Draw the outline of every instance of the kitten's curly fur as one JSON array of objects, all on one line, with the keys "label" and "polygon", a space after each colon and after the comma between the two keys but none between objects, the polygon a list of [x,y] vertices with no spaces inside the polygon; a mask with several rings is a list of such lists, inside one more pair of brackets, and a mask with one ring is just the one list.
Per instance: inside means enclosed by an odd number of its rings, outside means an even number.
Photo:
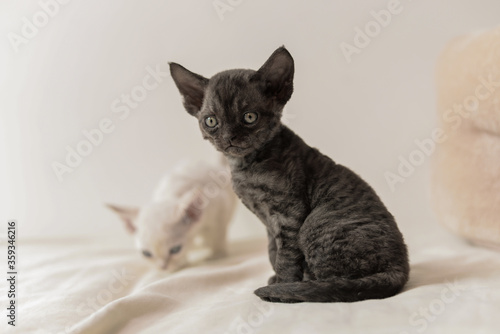
[{"label": "kitten's curly fur", "polygon": [[266,225],[269,239],[269,257],[276,274],[269,279],[269,285],[256,290],[256,294],[264,300],[278,302],[349,302],[393,296],[400,291],[408,280],[409,272],[407,249],[393,217],[370,186],[353,172],[307,145],[300,137],[280,122],[283,108],[293,93],[294,60],[285,48],[278,48],[259,70],[231,70],[218,73],[209,80],[174,63],[170,64],[171,74],[184,100],[185,109],[198,119],[202,135],[229,159],[234,190],[248,208]]}]

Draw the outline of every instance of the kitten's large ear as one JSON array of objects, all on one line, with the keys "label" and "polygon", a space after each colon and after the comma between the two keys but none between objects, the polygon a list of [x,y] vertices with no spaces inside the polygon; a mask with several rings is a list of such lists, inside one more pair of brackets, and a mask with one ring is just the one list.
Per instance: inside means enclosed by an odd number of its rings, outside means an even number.
[{"label": "kitten's large ear", "polygon": [[184,216],[183,223],[186,223],[190,225],[199,221],[207,205],[209,205],[206,198],[203,195],[200,189],[196,189],[187,193],[189,194],[184,195],[181,201],[184,212]]},{"label": "kitten's large ear", "polygon": [[294,61],[291,55],[284,46],[282,46],[273,52],[273,53],[261,68],[256,72],[255,79],[262,81],[264,86],[263,85],[264,93],[268,96],[274,98],[281,104],[285,104],[290,98],[293,92]]},{"label": "kitten's large ear", "polygon": [[132,234],[136,231],[136,227],[134,223],[136,219],[139,212],[139,208],[135,207],[127,207],[114,205],[110,204],[106,204],[106,206],[119,215],[120,218],[124,221],[127,231]]},{"label": "kitten's large ear", "polygon": [[171,75],[179,91],[183,97],[183,103],[185,108],[191,115],[195,116],[201,108],[203,101],[205,90],[209,80],[199,75],[188,70],[182,66],[176,63],[169,63]]}]

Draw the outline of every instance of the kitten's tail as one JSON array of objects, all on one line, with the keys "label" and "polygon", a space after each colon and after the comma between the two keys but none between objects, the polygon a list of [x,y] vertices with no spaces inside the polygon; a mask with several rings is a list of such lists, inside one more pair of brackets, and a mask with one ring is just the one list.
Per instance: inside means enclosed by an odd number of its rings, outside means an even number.
[{"label": "kitten's tail", "polygon": [[393,296],[401,291],[408,279],[408,273],[404,271],[395,271],[391,272],[384,272],[357,279],[336,278],[325,281],[314,280],[288,283],[277,283],[260,288],[255,291],[255,294],[265,301],[294,303],[292,302],[353,302],[368,299],[381,299]]}]

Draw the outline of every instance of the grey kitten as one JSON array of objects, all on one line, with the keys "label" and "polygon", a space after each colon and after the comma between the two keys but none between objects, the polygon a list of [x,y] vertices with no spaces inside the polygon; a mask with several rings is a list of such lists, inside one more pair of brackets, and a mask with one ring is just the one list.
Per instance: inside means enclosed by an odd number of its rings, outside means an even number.
[{"label": "grey kitten", "polygon": [[269,285],[256,290],[255,294],[264,300],[275,302],[349,302],[390,297],[398,293],[408,280],[409,272],[407,249],[393,217],[370,186],[351,170],[338,164],[305,143],[301,138],[280,122],[283,108],[293,93],[294,61],[289,52],[283,46],[275,51],[258,71],[241,69],[223,71],[208,79],[194,73],[175,63],[170,64],[171,74],[183,98],[186,110],[198,119],[203,138],[208,140],[227,157],[231,167],[234,190],[241,200],[267,227],[270,261],[276,274],[268,280]]}]

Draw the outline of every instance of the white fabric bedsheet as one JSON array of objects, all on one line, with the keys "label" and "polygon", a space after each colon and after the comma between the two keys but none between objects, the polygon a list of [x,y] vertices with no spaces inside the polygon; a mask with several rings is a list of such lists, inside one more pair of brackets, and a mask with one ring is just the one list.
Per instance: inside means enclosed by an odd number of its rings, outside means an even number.
[{"label": "white fabric bedsheet", "polygon": [[[151,267],[133,248],[131,241],[124,236],[110,239],[26,240],[19,242],[17,319],[15,328],[6,325],[8,319],[2,315],[2,333],[25,333],[48,334],[73,333],[121,333],[125,334],[150,333],[389,333],[500,333],[500,254],[494,251],[473,247],[449,236],[446,242],[412,250],[411,280],[404,291],[393,298],[349,303],[317,304],[313,303],[291,304],[273,304],[260,301],[251,291],[265,284],[272,272],[268,261],[265,240],[232,243],[230,256],[224,259],[208,262],[168,275]],[[3,311],[7,301],[6,293],[2,292],[0,298]]]}]

